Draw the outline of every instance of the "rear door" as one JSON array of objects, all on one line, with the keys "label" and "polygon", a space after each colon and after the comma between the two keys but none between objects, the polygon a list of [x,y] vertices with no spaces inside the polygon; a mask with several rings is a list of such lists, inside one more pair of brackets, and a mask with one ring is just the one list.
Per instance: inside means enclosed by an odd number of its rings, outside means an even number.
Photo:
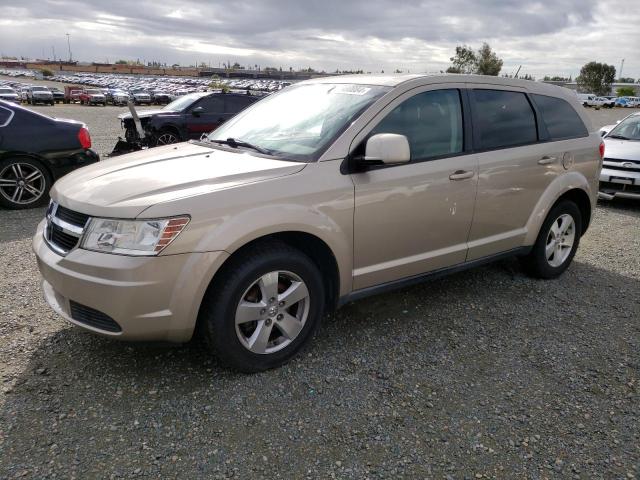
[{"label": "rear door", "polygon": [[514,87],[490,86],[474,86],[469,89],[471,99],[474,149],[478,152],[479,176],[475,212],[470,232],[468,260],[473,260],[514,249],[523,246],[527,223],[540,197],[553,180],[558,176],[561,165],[562,149],[556,144],[548,141],[546,130],[538,118],[539,114],[536,107],[525,90]]}]

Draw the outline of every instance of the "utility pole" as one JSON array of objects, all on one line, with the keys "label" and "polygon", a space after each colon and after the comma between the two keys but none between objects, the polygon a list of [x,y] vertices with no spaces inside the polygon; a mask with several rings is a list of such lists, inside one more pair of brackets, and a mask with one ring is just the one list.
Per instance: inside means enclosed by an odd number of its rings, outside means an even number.
[{"label": "utility pole", "polygon": [[66,33],[68,44],[69,62],[72,62],[72,55],[70,45],[70,34],[68,33]]},{"label": "utility pole", "polygon": [[625,59],[623,58],[621,62],[621,66],[620,67],[618,79],[620,80],[622,77],[622,73]]},{"label": "utility pole", "polygon": [[53,45],[51,46],[53,58],[54,64],[56,61],[55,46]]}]

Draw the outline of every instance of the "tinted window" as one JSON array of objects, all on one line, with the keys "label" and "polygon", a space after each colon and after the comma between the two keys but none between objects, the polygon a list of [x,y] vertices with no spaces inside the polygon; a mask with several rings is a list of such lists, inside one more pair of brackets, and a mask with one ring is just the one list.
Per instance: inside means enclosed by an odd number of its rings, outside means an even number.
[{"label": "tinted window", "polygon": [[247,107],[252,101],[249,95],[244,96],[229,96],[225,98],[225,113],[230,113],[235,114]]},{"label": "tinted window", "polygon": [[0,127],[5,126],[5,125],[8,121],[12,115],[12,111],[3,107],[0,107]]},{"label": "tinted window", "polygon": [[473,96],[475,100],[474,119],[474,129],[478,136],[479,148],[484,149],[489,149],[507,147],[537,142],[537,129],[534,113],[525,94],[517,92],[494,90],[473,90]]},{"label": "tinted window", "polygon": [[393,133],[405,135],[409,140],[412,161],[459,153],[463,151],[463,137],[462,114],[459,90],[440,90],[421,93],[414,96],[403,102],[386,116],[374,129],[370,134],[385,133]]},{"label": "tinted window", "polygon": [[224,113],[224,104],[223,99],[219,96],[210,96],[202,99],[194,105],[194,108],[201,107],[204,109],[205,113]]},{"label": "tinted window", "polygon": [[545,125],[552,140],[559,140],[563,139],[588,136],[588,132],[584,124],[577,113],[571,105],[563,99],[541,95],[534,94],[533,98],[540,112]]}]

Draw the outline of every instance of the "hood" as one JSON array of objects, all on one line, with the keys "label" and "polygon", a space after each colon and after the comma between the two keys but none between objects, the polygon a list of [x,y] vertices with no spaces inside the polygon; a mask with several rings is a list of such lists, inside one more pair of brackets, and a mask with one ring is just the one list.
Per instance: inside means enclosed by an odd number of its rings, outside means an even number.
[{"label": "hood", "polygon": [[[141,151],[102,161],[76,170],[60,179],[51,189],[51,198],[72,209],[94,216],[134,218],[150,206],[183,198],[206,194],[243,185],[297,173],[307,164],[258,157],[241,150],[237,153],[215,149],[193,143],[180,143]],[[188,213],[177,210],[176,214]]]},{"label": "hood", "polygon": [[610,138],[604,137],[605,147],[605,158],[614,159],[640,161],[640,141],[624,140]]},{"label": "hood", "polygon": [[[177,113],[170,110],[158,109],[151,110],[142,110],[137,112],[139,118],[145,118],[149,117],[153,115],[162,114],[166,114]],[[123,120],[132,118],[131,112],[127,112],[118,115],[119,119]]]}]

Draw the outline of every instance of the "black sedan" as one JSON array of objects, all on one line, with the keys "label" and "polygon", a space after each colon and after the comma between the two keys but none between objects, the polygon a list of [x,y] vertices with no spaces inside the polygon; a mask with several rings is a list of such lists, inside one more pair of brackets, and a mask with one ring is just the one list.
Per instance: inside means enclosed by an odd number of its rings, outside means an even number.
[{"label": "black sedan", "polygon": [[91,140],[87,126],[77,121],[55,119],[32,111],[24,107],[0,100],[0,206],[12,209],[24,209],[46,204],[48,200],[48,193],[54,181],[72,170],[99,160],[98,155],[90,149]]}]

